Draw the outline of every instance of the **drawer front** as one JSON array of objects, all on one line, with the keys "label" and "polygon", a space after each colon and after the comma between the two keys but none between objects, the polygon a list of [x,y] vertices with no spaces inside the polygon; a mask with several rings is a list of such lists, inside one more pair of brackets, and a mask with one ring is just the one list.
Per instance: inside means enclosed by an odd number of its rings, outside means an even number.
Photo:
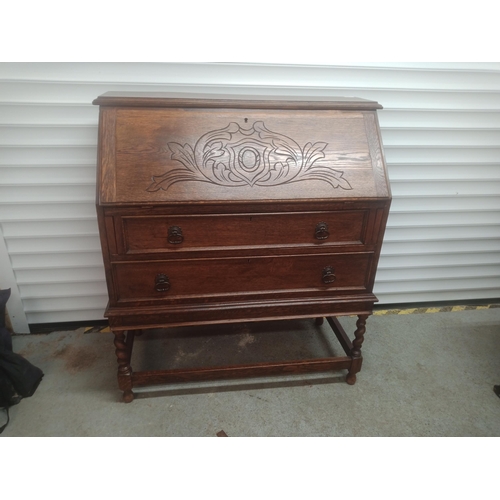
[{"label": "drawer front", "polygon": [[366,291],[372,258],[372,253],[321,255],[310,256],[229,258],[221,259],[189,259],[147,262],[120,262],[113,264],[113,273],[117,294],[118,302],[122,302],[142,300],[165,301],[175,298],[185,298],[216,296],[231,296],[236,300],[241,296],[251,294],[309,292],[316,293],[355,290]]},{"label": "drawer front", "polygon": [[321,246],[356,245],[364,245],[368,214],[368,210],[353,210],[351,211],[268,214],[171,216],[136,216],[122,217],[123,252],[128,253],[178,252],[180,250],[190,250],[216,248],[226,248],[273,247],[313,245]]}]

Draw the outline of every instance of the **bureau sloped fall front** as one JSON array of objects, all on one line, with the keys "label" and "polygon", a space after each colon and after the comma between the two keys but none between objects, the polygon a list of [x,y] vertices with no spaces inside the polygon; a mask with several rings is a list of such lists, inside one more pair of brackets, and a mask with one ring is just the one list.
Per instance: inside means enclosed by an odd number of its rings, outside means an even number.
[{"label": "bureau sloped fall front", "polygon": [[[318,371],[347,370],[346,383],[354,384],[362,362],[361,350],[367,317],[372,313],[374,301],[373,286],[391,199],[377,116],[378,103],[356,98],[303,98],[194,96],[180,94],[107,92],[93,102],[100,106],[97,184],[97,213],[109,298],[106,314],[115,339],[119,386],[125,402],[132,402],[134,386],[164,383]],[[199,368],[134,371],[131,362],[134,337],[147,329],[268,320],[308,318],[319,323],[326,317],[346,355],[336,357]],[[357,327],[352,342],[336,318],[343,315],[358,315]]]}]

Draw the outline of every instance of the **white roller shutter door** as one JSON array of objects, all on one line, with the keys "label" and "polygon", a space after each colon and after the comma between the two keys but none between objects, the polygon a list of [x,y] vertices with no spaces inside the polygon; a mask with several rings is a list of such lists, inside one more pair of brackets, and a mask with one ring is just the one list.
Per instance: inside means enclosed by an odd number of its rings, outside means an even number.
[{"label": "white roller shutter door", "polygon": [[500,298],[500,63],[373,63],[322,67],[236,64],[123,63],[0,63],[0,220],[2,241],[0,247],[1,288],[12,287],[15,291],[8,306],[15,312],[17,331],[27,331],[26,324],[102,320],[107,297],[94,207],[98,109],[90,103],[101,93],[112,90],[162,91],[292,95],[347,95],[376,100],[384,106],[379,115],[393,195],[393,202],[374,291],[382,304],[491,299]]}]

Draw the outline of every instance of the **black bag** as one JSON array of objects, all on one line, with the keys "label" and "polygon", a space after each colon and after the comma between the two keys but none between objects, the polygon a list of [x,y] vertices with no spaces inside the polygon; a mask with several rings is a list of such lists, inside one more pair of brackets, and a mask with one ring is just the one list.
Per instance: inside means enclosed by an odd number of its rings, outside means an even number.
[{"label": "black bag", "polygon": [[4,349],[0,349],[0,408],[3,408],[7,415],[7,421],[4,425],[0,427],[0,434],[5,429],[9,422],[9,415],[8,411],[9,407],[19,403],[21,399],[32,396],[38,387],[44,375],[41,369],[35,366],[19,354]]},{"label": "black bag", "polygon": [[[22,399],[33,395],[44,376],[43,371],[33,365],[19,354],[12,352],[12,343],[0,342],[0,408],[5,411],[7,418],[7,422],[3,425],[0,424],[0,435],[9,423],[9,407],[19,403]],[[3,321],[4,317],[2,313],[0,321]],[[4,332],[8,334],[10,340],[10,332]],[[0,330],[3,330],[2,325],[0,325]]]},{"label": "black bag", "polygon": [[9,416],[9,408],[14,405],[20,402],[21,398],[16,392],[9,378],[0,370],[0,412],[5,413],[6,419],[5,423],[3,425],[0,420],[0,435],[8,424],[10,419]]}]

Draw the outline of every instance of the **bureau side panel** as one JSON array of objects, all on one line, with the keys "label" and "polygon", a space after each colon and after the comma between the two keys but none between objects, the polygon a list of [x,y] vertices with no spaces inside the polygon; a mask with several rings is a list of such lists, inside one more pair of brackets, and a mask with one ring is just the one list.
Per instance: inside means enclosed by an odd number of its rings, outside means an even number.
[{"label": "bureau side panel", "polygon": [[382,141],[377,113],[373,111],[364,113],[366,135],[368,143],[372,165],[374,182],[378,196],[382,198],[390,198],[391,194],[384,154],[382,146]]},{"label": "bureau side panel", "polygon": [[101,245],[107,286],[110,303],[115,303],[116,301],[115,283],[111,265],[111,256],[116,253],[117,249],[115,237],[114,218],[106,214],[104,208],[98,205],[96,208],[97,210],[97,218],[99,230],[100,241]]},{"label": "bureau side panel", "polygon": [[116,199],[116,118],[117,112],[116,108],[101,108],[100,111],[99,123],[97,181],[97,203],[102,204],[113,203]]},{"label": "bureau side panel", "polygon": [[373,222],[371,226],[373,229],[373,240],[375,250],[371,265],[370,276],[369,289],[373,290],[378,264],[382,249],[384,235],[389,215],[391,200],[387,200],[385,207],[380,207],[372,212],[372,216]]}]

